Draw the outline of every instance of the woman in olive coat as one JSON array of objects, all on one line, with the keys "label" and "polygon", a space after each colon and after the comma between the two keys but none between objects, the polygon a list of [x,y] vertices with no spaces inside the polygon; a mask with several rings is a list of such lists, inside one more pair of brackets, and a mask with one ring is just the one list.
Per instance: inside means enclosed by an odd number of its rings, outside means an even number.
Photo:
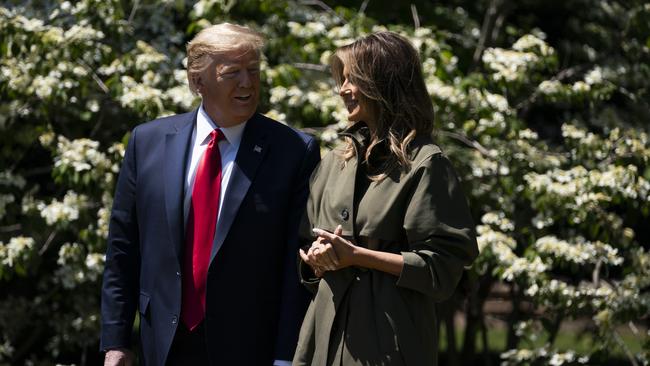
[{"label": "woman in olive coat", "polygon": [[465,266],[470,265],[478,253],[473,222],[455,173],[447,158],[432,140],[433,107],[424,82],[418,53],[406,39],[392,32],[378,32],[338,49],[331,61],[332,72],[348,112],[350,125],[341,135],[345,141],[324,158],[312,176],[311,188],[302,235],[312,241],[311,247],[300,251],[300,279],[314,294],[302,326],[293,365],[388,365],[429,366],[437,364],[438,328],[434,303],[446,299],[453,293]]}]

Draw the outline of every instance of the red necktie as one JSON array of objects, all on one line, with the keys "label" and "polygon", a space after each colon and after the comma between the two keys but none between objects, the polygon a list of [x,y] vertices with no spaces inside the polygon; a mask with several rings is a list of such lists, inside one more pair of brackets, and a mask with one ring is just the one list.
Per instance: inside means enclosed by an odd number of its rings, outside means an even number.
[{"label": "red necktie", "polygon": [[182,305],[181,318],[190,331],[197,327],[205,317],[205,301],[207,274],[218,215],[220,197],[221,175],[221,158],[218,143],[224,136],[220,129],[214,129],[210,135],[210,141],[198,166],[196,172],[186,230],[182,285]]}]

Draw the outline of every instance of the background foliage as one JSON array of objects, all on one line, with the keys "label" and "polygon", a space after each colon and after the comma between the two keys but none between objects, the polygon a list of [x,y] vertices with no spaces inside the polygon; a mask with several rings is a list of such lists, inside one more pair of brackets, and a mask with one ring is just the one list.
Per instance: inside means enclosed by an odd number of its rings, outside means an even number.
[{"label": "background foliage", "polygon": [[[632,365],[650,364],[650,252],[650,144],[647,137],[650,112],[650,4],[640,0],[507,1],[503,0],[383,1],[238,0],[82,1],[1,1],[0,15],[0,364],[94,364],[98,362],[99,290],[113,189],[129,130],[140,122],[194,108],[199,101],[188,92],[184,67],[184,45],[199,30],[212,23],[231,21],[249,25],[265,33],[269,40],[263,67],[263,113],[318,135],[325,150],[346,122],[345,114],[325,65],[334,48],[375,30],[388,29],[407,35],[421,53],[428,90],[436,105],[438,138],[462,176],[476,221],[481,254],[453,298],[438,307],[447,336],[444,357],[449,364],[491,363],[491,357],[480,357],[487,348],[489,324],[484,305],[494,287],[504,289],[512,306],[501,317],[507,337],[498,357],[504,365],[607,364],[615,350]],[[557,341],[563,323],[580,320],[591,336],[588,350],[561,349]],[[620,334],[629,331],[643,346],[633,351]],[[453,321],[459,311],[464,322]],[[453,335],[463,334],[460,345]]]}]

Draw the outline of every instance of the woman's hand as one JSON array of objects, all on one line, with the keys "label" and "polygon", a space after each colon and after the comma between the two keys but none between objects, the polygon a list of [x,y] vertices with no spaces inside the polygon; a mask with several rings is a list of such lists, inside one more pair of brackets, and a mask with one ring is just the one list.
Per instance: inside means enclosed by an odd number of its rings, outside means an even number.
[{"label": "woman's hand", "polygon": [[[340,262],[339,261],[338,255],[330,241],[320,235],[312,244],[306,253],[303,249],[300,249],[299,253],[303,261],[311,267],[317,277],[322,277],[326,271],[333,271],[343,267],[339,267]],[[342,233],[342,229],[339,225],[333,234],[328,233],[328,234],[337,236]]]},{"label": "woman's hand", "polygon": [[350,241],[345,239],[340,236],[342,232],[342,228],[339,224],[333,234],[318,228],[314,228],[313,231],[318,236],[318,240],[325,244],[331,246],[332,250],[335,254],[337,258],[335,269],[341,269],[352,265],[356,265],[356,251],[358,247]]}]

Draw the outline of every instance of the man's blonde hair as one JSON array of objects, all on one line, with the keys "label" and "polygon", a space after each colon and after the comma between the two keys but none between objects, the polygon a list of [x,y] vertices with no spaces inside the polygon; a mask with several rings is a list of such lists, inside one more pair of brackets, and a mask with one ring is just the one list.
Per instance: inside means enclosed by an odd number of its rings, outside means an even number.
[{"label": "man's blonde hair", "polygon": [[190,90],[195,94],[199,93],[193,76],[202,72],[211,64],[215,57],[226,52],[234,50],[251,50],[256,52],[260,55],[265,42],[264,37],[259,33],[247,27],[228,23],[221,23],[201,30],[187,45],[187,74]]}]

